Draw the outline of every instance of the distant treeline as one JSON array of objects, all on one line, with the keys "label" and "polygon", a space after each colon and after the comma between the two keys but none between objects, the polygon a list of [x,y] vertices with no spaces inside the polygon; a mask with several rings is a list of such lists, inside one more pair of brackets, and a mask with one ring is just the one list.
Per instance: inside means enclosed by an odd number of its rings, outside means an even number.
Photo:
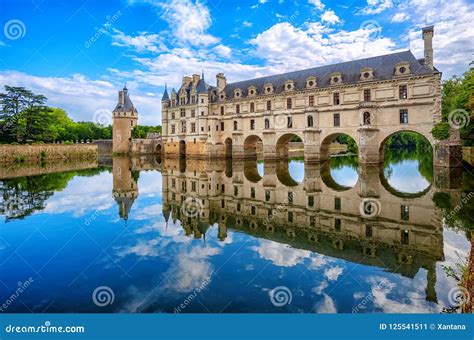
[{"label": "distant treeline", "polygon": [[[58,141],[67,142],[106,139],[112,139],[112,125],[105,126],[91,122],[74,122],[63,109],[49,107],[45,105],[47,98],[42,95],[38,95],[22,87],[14,87],[5,85],[5,93],[0,93],[0,143],[11,143],[52,142]],[[142,138],[146,137],[147,132],[161,132],[161,126],[156,127],[146,126],[137,126],[133,132],[135,138]]]}]

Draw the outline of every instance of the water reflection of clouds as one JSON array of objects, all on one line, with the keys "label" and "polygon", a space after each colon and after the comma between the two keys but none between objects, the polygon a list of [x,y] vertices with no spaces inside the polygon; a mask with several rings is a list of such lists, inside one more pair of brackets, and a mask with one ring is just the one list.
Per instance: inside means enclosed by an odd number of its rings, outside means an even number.
[{"label": "water reflection of clouds", "polygon": [[305,175],[304,168],[304,162],[300,161],[290,160],[288,167],[289,167],[289,173],[292,178],[297,182],[301,183],[304,179],[304,173]]},{"label": "water reflection of clouds", "polygon": [[80,217],[92,210],[106,210],[113,206],[114,202],[111,195],[112,187],[112,174],[108,172],[104,172],[94,176],[86,177],[76,176],[69,181],[67,186],[64,190],[57,192],[48,199],[46,203],[45,208],[42,212],[50,214],[72,213],[75,217]]},{"label": "water reflection of clouds", "polygon": [[[413,160],[405,160],[395,164],[390,164],[388,168],[384,170],[385,175],[390,186],[396,190],[405,193],[417,193],[422,191],[426,189],[430,184],[426,179],[420,172],[418,168],[419,166],[419,161]],[[386,175],[390,172],[390,176]]]},{"label": "water reflection of clouds", "polygon": [[342,186],[350,187],[354,187],[356,184],[358,179],[358,175],[357,170],[350,166],[342,166],[338,168],[331,168],[330,172],[333,179],[336,183]]}]

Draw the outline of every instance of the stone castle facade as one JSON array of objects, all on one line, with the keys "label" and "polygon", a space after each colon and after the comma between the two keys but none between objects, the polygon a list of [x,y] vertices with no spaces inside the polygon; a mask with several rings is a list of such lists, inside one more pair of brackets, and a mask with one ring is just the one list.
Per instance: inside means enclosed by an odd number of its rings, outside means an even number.
[{"label": "stone castle facade", "polygon": [[219,72],[216,77],[216,86],[209,85],[202,75],[184,76],[180,89],[165,90],[162,100],[162,110],[163,148],[165,156],[181,156],[202,158],[223,157],[238,159],[261,157],[265,159],[278,159],[288,157],[288,142],[296,137],[303,140],[305,159],[319,161],[329,158],[329,145],[341,134],[350,135],[358,145],[360,163],[379,163],[383,154],[384,143],[391,136],[400,131],[412,131],[422,134],[434,145],[435,141],[430,132],[434,125],[441,120],[441,73],[434,67],[432,39],[434,34],[434,27],[423,27],[422,36],[424,40],[425,58],[417,60],[410,51],[399,52],[386,55],[232,83],[228,82],[224,74]]}]

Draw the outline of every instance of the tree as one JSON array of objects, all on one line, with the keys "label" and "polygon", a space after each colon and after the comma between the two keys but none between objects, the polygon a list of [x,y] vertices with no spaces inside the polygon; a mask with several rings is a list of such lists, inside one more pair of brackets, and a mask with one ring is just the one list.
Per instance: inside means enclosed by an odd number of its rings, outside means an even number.
[{"label": "tree", "polygon": [[0,120],[3,121],[3,126],[2,133],[13,135],[19,142],[19,136],[16,134],[18,121],[22,112],[28,109],[30,109],[36,106],[42,106],[46,101],[46,97],[42,95],[35,95],[33,92],[22,87],[14,87],[6,85],[4,86],[6,93],[0,93]]}]

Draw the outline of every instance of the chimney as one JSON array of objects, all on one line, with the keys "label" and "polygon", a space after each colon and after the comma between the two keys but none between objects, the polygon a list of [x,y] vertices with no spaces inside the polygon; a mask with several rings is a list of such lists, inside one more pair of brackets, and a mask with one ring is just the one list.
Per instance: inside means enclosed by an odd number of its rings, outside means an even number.
[{"label": "chimney", "polygon": [[124,91],[119,91],[118,94],[119,94],[118,99],[118,103],[122,105],[124,105]]},{"label": "chimney", "polygon": [[188,76],[183,76],[183,79],[182,84],[184,85],[188,85],[191,81],[192,78]]},{"label": "chimney", "polygon": [[200,79],[200,75],[196,74],[193,74],[192,76],[192,80],[194,84],[197,84],[198,83]]},{"label": "chimney", "polygon": [[433,26],[429,26],[422,28],[422,35],[424,42],[424,54],[425,64],[428,68],[432,70],[434,69],[433,62],[433,46],[432,42],[434,34],[434,26],[432,25]]},{"label": "chimney", "polygon": [[226,84],[226,78],[223,73],[218,73],[216,76],[216,81],[218,90],[221,91],[225,88]]}]

